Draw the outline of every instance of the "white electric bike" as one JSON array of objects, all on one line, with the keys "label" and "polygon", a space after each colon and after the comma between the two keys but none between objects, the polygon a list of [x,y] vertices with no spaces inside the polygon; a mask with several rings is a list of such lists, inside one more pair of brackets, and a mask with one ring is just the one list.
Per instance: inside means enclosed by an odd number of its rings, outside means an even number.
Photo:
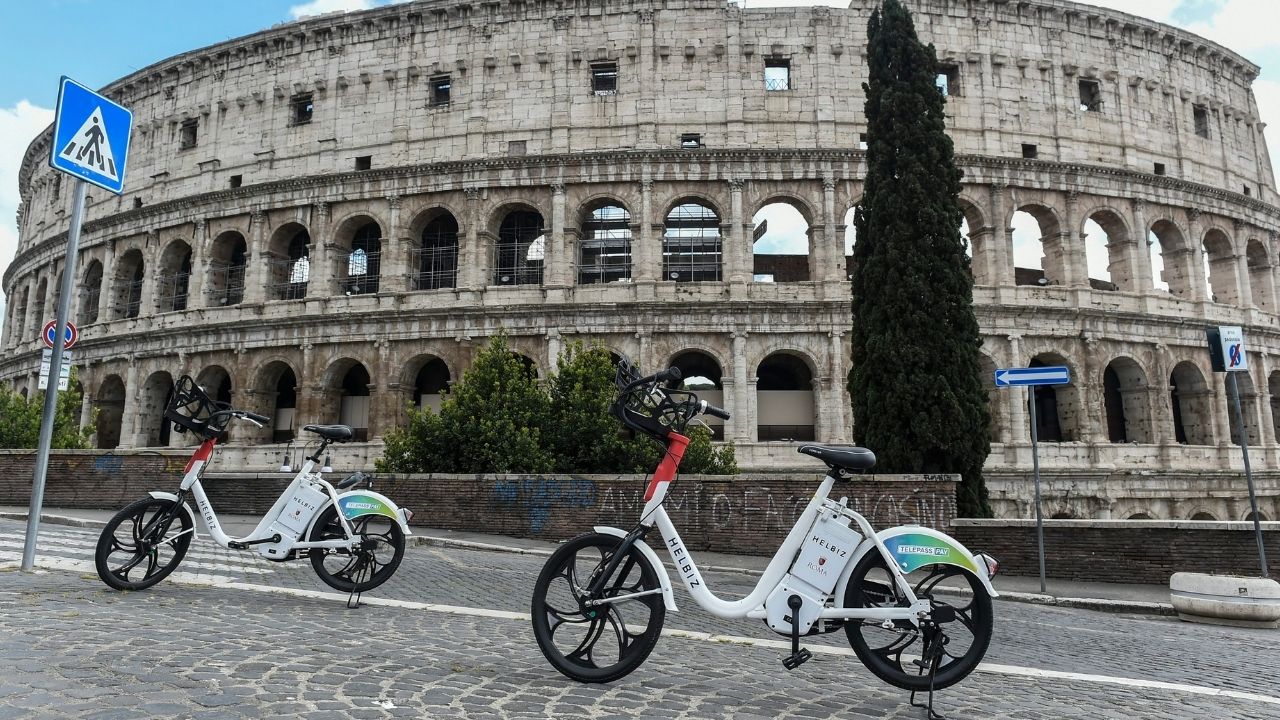
[{"label": "white electric bike", "polygon": [[701,413],[728,420],[729,414],[686,391],[668,388],[682,377],[675,367],[643,379],[624,357],[618,368],[619,395],[611,410],[627,427],[661,441],[666,451],[647,486],[639,524],[630,532],[604,526],[568,541],[552,554],[537,579],[532,601],[532,627],[543,654],[557,670],[576,681],[598,683],[618,680],[641,665],[657,642],[667,610],[676,611],[672,585],[656,552],[642,540],[656,526],[685,587],[699,605],[718,618],[761,618],[773,631],[791,637],[791,653],[782,663],[792,670],[812,657],[800,644],[800,637],[843,629],[859,660],[883,681],[912,692],[930,692],[929,713],[933,718],[932,691],[954,685],[973,671],[987,650],[993,626],[991,579],[999,568],[996,560],[982,553],[974,554],[946,534],[921,526],[901,526],[877,533],[862,515],[827,497],[835,482],[870,469],[876,458],[864,448],[805,445],[798,450],[826,462],[830,470],[752,590],[745,598],[729,602],[712,594],[662,504],[689,441],[681,431]]},{"label": "white electric bike", "polygon": [[[243,420],[262,428],[270,418],[213,401],[189,376],[180,377],[163,417],[180,432],[192,431],[204,441],[193,451],[177,494],[155,491],[122,509],[105,526],[96,545],[95,562],[98,575],[108,586],[120,590],[141,590],[157,584],[177,568],[195,535],[196,517],[187,501],[193,496],[210,536],[224,548],[245,551],[252,549],[270,561],[287,561],[308,557],[319,579],[335,589],[357,596],[388,581],[402,560],[412,512],[371,489],[372,477],[359,472],[334,486],[315,470],[328,444],[350,441],[354,434],[351,427],[306,425],[302,430],[319,435],[318,449],[306,459],[299,472],[250,535],[233,539],[224,532],[200,481],[220,436],[231,419]],[[363,483],[366,489],[349,489]]]}]

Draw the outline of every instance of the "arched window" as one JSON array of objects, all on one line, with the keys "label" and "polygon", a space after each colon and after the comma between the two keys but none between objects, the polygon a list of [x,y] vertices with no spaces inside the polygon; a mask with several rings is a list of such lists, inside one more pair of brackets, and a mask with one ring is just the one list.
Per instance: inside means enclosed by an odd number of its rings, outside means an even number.
[{"label": "arched window", "polygon": [[765,204],[753,217],[754,230],[753,253],[753,279],[757,282],[794,282],[811,280],[815,274],[811,265],[809,234],[809,225],[799,210],[788,202],[781,201]]},{"label": "arched window", "polygon": [[674,207],[666,217],[663,241],[663,280],[678,282],[717,281],[722,278],[722,244],[718,216],[710,207],[694,202],[687,202]]},{"label": "arched window", "polygon": [[443,212],[426,224],[422,232],[420,245],[414,252],[414,265],[416,269],[414,277],[414,290],[431,290],[456,287],[457,281],[458,239],[459,228],[456,219],[449,212]]},{"label": "arched window", "polygon": [[1194,445],[1214,445],[1212,426],[1213,397],[1199,368],[1191,362],[1184,361],[1176,365],[1170,376],[1170,398],[1176,441],[1183,444]]},{"label": "arched window", "polygon": [[631,280],[631,243],[630,214],[625,208],[615,205],[604,205],[591,211],[582,224],[579,258],[579,284],[590,284]]},{"label": "arched window", "polygon": [[141,299],[145,277],[143,257],[139,249],[132,249],[123,254],[116,263],[113,297],[113,306],[116,319],[135,318],[140,314]]},{"label": "arched window", "polygon": [[1148,399],[1149,388],[1145,374],[1135,361],[1129,358],[1117,358],[1104,369],[1103,386],[1103,396],[1108,438],[1112,443],[1124,443],[1128,442],[1147,443],[1154,442]]},{"label": "arched window", "polygon": [[162,371],[154,373],[145,381],[139,407],[139,424],[147,438],[146,447],[168,447],[172,424],[164,419],[163,415],[174,390],[174,382],[169,372]]},{"label": "arched window", "polygon": [[1209,286],[1209,297],[1214,302],[1235,305],[1240,305],[1240,287],[1237,274],[1237,263],[1230,240],[1224,232],[1215,229],[1207,232],[1203,240],[1205,276]]},{"label": "arched window", "polygon": [[338,423],[351,426],[355,434],[354,439],[358,441],[366,441],[369,436],[370,393],[369,392],[370,376],[362,364],[355,363],[342,378]]},{"label": "arched window", "polygon": [[545,252],[545,236],[541,213],[527,209],[509,211],[500,225],[495,246],[494,285],[540,285],[543,280]]},{"label": "arched window", "polygon": [[438,358],[433,358],[425,362],[415,377],[413,404],[420,409],[429,409],[438,412],[450,382],[450,373],[443,361]]},{"label": "arched window", "polygon": [[269,244],[270,268],[270,279],[268,287],[268,297],[273,300],[289,300],[305,298],[307,295],[310,272],[309,248],[311,239],[307,230],[297,223],[291,223],[277,230]]},{"label": "arched window", "polygon": [[192,253],[190,246],[184,241],[179,240],[171,243],[165,250],[161,257],[159,283],[157,290],[157,312],[181,311],[187,309],[190,278],[192,267],[191,261]]},{"label": "arched window", "polygon": [[343,291],[349,295],[371,294],[379,292],[380,277],[381,231],[377,222],[369,222],[360,226],[353,235],[350,249],[345,262],[345,277],[341,283]]},{"label": "arched window", "polygon": [[98,321],[100,304],[101,289],[103,277],[103,265],[97,260],[92,260],[89,265],[84,276],[84,281],[82,285],[80,315],[84,324],[91,324]]},{"label": "arched window", "polygon": [[231,231],[221,235],[214,241],[211,253],[209,275],[209,286],[206,291],[208,305],[212,307],[224,307],[238,304],[243,301],[247,251],[246,239],[238,232]]},{"label": "arched window", "polygon": [[96,404],[97,414],[96,429],[97,447],[103,449],[112,449],[119,446],[121,433],[121,424],[125,400],[125,384],[118,375],[109,375],[103,381],[98,390]]},{"label": "arched window", "polygon": [[757,395],[758,439],[762,441],[780,440],[789,441],[810,441],[815,439],[815,401],[812,374],[807,364],[799,358],[788,354],[776,353],[763,360],[757,370]]},{"label": "arched window", "polygon": [[[693,350],[680,353],[671,360],[670,365],[679,368],[682,374],[682,388],[696,393],[700,399],[719,407],[726,408],[722,382],[722,370],[715,358],[703,352]],[[720,440],[724,438],[723,420],[709,416],[702,416],[702,420],[706,421],[711,430],[715,439]]]}]

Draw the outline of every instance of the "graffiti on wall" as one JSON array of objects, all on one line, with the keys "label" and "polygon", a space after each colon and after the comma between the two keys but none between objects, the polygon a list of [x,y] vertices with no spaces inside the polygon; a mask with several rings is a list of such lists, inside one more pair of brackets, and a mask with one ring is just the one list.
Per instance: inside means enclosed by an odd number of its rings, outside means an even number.
[{"label": "graffiti on wall", "polygon": [[554,508],[590,508],[595,506],[598,498],[596,482],[581,478],[560,478],[535,476],[517,479],[496,480],[492,490],[492,498],[499,507],[517,507],[527,516],[530,532],[539,533],[543,530]]}]

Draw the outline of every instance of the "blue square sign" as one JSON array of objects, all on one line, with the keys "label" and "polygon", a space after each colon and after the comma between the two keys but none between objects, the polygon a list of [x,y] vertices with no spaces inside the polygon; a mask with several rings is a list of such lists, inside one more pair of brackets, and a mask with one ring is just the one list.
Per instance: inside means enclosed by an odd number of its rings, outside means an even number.
[{"label": "blue square sign", "polygon": [[52,167],[72,175],[117,194],[122,194],[132,122],[132,112],[67,77],[62,76],[54,125],[54,132],[50,161]]}]

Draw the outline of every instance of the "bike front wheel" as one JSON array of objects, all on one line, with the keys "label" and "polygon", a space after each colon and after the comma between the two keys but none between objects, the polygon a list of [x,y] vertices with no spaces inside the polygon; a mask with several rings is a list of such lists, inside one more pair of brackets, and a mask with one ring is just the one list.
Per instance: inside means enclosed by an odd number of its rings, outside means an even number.
[{"label": "bike front wheel", "polygon": [[[905,575],[918,599],[929,599],[936,611],[937,622],[945,638],[932,686],[936,690],[951,686],[965,678],[976,668],[988,649],[993,629],[992,601],[985,587],[972,572],[952,565],[932,564]],[[927,667],[920,660],[925,653],[925,639],[920,629],[904,620],[891,621],[891,629],[874,620],[846,620],[845,630],[853,650],[864,665],[881,680],[900,688],[912,691],[927,691],[930,686]],[[882,608],[908,606],[879,552],[872,550],[856,566],[849,580],[844,599],[846,608]],[[940,585],[949,580],[947,588]]]},{"label": "bike front wheel", "polygon": [[538,645],[549,662],[565,676],[584,683],[605,683],[624,677],[642,664],[657,643],[665,617],[665,606],[658,574],[663,568],[654,568],[638,548],[632,547],[604,584],[597,600],[588,599],[588,591],[607,568],[621,541],[618,537],[592,532],[567,541],[551,555],[536,581],[531,608],[533,628]]},{"label": "bike front wheel", "polygon": [[[337,548],[326,549],[312,548],[308,552],[313,569],[323,582],[338,591],[361,593],[377,587],[386,582],[395,572],[403,557],[406,543],[404,532],[396,520],[380,515],[364,515],[350,521],[357,543],[355,549]],[[334,505],[330,505],[321,512],[314,524],[308,538],[312,542],[346,538]]]},{"label": "bike front wheel", "polygon": [[129,505],[117,513],[102,530],[95,549],[95,564],[98,575],[108,586],[118,590],[141,590],[153,586],[173,572],[185,555],[194,533],[194,523],[181,504],[169,499],[145,498]]}]

